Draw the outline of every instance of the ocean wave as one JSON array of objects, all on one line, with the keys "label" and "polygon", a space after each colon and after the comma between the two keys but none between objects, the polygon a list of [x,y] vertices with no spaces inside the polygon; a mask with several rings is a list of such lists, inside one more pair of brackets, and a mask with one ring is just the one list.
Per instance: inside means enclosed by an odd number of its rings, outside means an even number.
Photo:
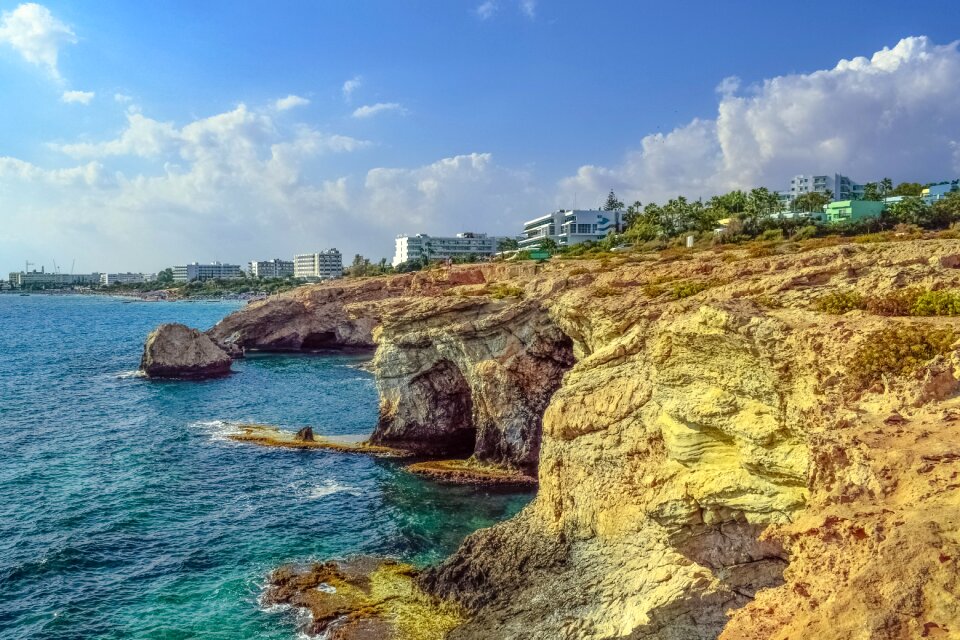
[{"label": "ocean wave", "polygon": [[358,496],[362,495],[362,490],[354,486],[341,484],[331,480],[328,480],[321,484],[309,487],[304,491],[304,497],[311,500],[320,499],[338,493],[346,493],[353,496]]},{"label": "ocean wave", "polygon": [[201,429],[209,433],[212,440],[229,440],[229,436],[236,435],[242,433],[240,426],[245,423],[236,421],[214,420],[208,421],[197,421],[189,423],[190,427]]},{"label": "ocean wave", "polygon": [[120,371],[113,374],[116,379],[127,379],[142,378],[146,377],[145,371],[139,370],[132,370]]}]

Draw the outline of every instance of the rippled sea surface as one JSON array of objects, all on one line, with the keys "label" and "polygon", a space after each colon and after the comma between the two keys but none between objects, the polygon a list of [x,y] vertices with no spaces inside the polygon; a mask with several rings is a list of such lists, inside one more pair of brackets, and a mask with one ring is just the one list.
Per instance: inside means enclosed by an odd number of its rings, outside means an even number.
[{"label": "rippled sea surface", "polygon": [[134,376],[145,334],[159,323],[175,321],[206,329],[238,306],[232,303],[127,303],[103,297],[0,295],[0,638],[225,638],[295,638],[297,631],[292,613],[262,611],[257,602],[266,573],[281,563],[365,553],[384,554],[423,564],[452,552],[467,533],[515,514],[531,497],[526,494],[501,494],[439,485],[409,475],[388,462],[329,452],[268,449],[231,442],[223,436],[230,421],[256,421],[293,429],[309,425],[319,434],[367,434],[376,421],[377,399],[372,377],[358,367],[362,357],[338,355],[258,355],[235,364],[236,375],[212,381],[148,381]]}]

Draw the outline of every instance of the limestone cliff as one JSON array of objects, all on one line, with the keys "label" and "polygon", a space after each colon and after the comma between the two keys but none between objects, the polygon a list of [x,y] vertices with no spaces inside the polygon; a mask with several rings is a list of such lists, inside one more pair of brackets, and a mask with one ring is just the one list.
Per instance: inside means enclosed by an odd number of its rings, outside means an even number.
[{"label": "limestone cliff", "polygon": [[913,285],[936,291],[960,288],[960,240],[911,241],[818,247],[787,245],[775,251],[711,251],[670,256],[634,256],[610,262],[555,262],[541,268],[489,266],[319,287],[246,310],[212,330],[214,337],[248,346],[303,345],[308,334],[328,332],[349,337],[361,321],[378,349],[373,363],[381,395],[381,416],[372,439],[383,444],[406,444],[434,453],[471,453],[482,459],[539,469],[539,495],[518,517],[470,536],[453,556],[420,576],[423,589],[461,604],[470,619],[448,634],[450,639],[779,638],[878,638],[953,637],[960,632],[957,584],[960,451],[955,442],[960,423],[958,318],[892,317],[856,310],[837,316],[815,310],[815,302],[834,292],[853,297],[884,295]]},{"label": "limestone cliff", "polygon": [[878,317],[857,311],[838,317],[810,310],[810,302],[834,290],[879,294],[910,283],[940,290],[960,285],[955,259],[960,242],[930,242],[840,247],[764,258],[705,254],[689,260],[603,268],[569,279],[565,290],[545,303],[557,325],[573,338],[578,360],[553,398],[545,414],[537,499],[516,519],[472,535],[455,555],[421,578],[426,589],[461,602],[474,616],[450,638],[862,638],[948,637],[960,631],[957,583],[958,454],[953,419],[960,363],[955,350],[900,379],[884,377],[865,390],[846,384],[861,377],[853,357],[891,326],[960,327],[959,320]]},{"label": "limestone cliff", "polygon": [[381,305],[379,312],[383,325],[378,331],[379,348],[373,363],[381,400],[379,422],[372,438],[373,442],[448,454],[474,455],[479,460],[534,470],[538,461],[542,416],[551,397],[559,386],[563,373],[573,364],[572,341],[556,326],[538,300],[491,299],[483,295],[461,296],[462,291],[446,297]]}]

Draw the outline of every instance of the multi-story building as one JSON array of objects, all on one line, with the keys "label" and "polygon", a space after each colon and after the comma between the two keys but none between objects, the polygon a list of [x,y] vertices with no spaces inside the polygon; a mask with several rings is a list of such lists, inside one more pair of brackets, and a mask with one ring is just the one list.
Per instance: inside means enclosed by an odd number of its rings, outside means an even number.
[{"label": "multi-story building", "polygon": [[824,219],[830,224],[850,222],[879,217],[887,206],[885,202],[866,200],[845,200],[832,202],[824,206]]},{"label": "multi-story building", "polygon": [[100,274],[100,284],[104,286],[108,286],[116,284],[134,284],[148,282],[148,277],[142,273],[127,273],[104,273]]},{"label": "multi-story building", "polygon": [[244,274],[239,265],[226,264],[218,262],[207,264],[202,264],[195,262],[191,264],[176,266],[173,267],[173,279],[177,282],[187,282],[197,280],[226,279],[236,279],[243,278]]},{"label": "multi-story building", "polygon": [[265,261],[249,261],[249,272],[252,277],[261,278],[282,278],[294,276],[294,262],[274,258],[276,259]]},{"label": "multi-story building", "polygon": [[810,175],[802,174],[794,176],[791,180],[789,190],[779,192],[781,201],[788,204],[798,197],[808,193],[832,193],[832,199],[837,201],[862,199],[864,191],[864,185],[855,182],[850,178],[838,173],[832,175]]},{"label": "multi-story building", "polygon": [[937,184],[932,184],[923,189],[921,196],[927,204],[932,204],[947,197],[950,193],[960,191],[960,181],[956,180]]},{"label": "multi-story building", "polygon": [[523,236],[519,243],[520,249],[534,249],[539,247],[542,241],[549,238],[561,246],[571,246],[588,241],[598,241],[613,233],[617,233],[623,230],[622,212],[601,210],[559,210],[528,221],[524,225]]},{"label": "multi-story building", "polygon": [[294,277],[310,280],[322,280],[342,277],[343,273],[342,255],[335,247],[321,252],[295,255],[293,263]]},{"label": "multi-story building", "polygon": [[405,235],[396,236],[395,254],[392,261],[394,267],[410,260],[442,260],[473,256],[492,256],[497,252],[499,244],[504,238],[500,237],[489,236],[485,233],[463,232],[452,237],[432,236],[427,234]]},{"label": "multi-story building", "polygon": [[42,269],[41,271],[13,272],[9,273],[9,281],[12,288],[33,288],[79,286],[86,286],[99,284],[101,280],[101,274],[97,273],[87,274],[67,274],[52,272],[46,272]]}]

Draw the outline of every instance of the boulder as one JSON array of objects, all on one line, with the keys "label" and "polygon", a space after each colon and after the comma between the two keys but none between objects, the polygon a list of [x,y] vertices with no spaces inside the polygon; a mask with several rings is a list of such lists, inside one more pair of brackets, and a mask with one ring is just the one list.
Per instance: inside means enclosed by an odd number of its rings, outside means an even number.
[{"label": "boulder", "polygon": [[170,323],[161,325],[147,336],[140,367],[149,378],[206,378],[220,376],[230,373],[232,358],[207,335],[197,330],[178,323]]},{"label": "boulder", "polygon": [[314,435],[311,427],[304,427],[298,431],[295,435],[295,440],[305,442],[314,442]]}]

